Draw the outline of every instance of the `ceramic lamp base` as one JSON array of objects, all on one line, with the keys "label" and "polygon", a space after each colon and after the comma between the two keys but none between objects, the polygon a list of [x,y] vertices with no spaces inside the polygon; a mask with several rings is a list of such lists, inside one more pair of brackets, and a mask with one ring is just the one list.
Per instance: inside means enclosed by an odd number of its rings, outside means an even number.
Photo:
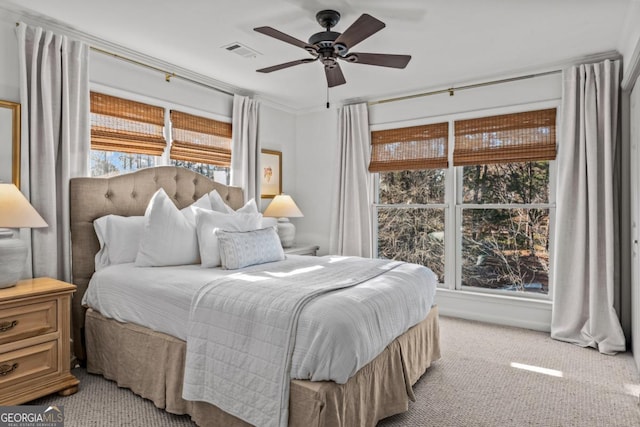
[{"label": "ceramic lamp base", "polygon": [[292,246],[294,242],[295,236],[295,226],[290,222],[288,218],[279,218],[278,221],[277,228],[278,236],[280,237],[281,243],[283,248],[288,248]]},{"label": "ceramic lamp base", "polygon": [[0,288],[7,288],[15,285],[20,278],[23,272],[27,256],[27,246],[21,239],[13,237],[13,233],[9,232],[0,232]]}]

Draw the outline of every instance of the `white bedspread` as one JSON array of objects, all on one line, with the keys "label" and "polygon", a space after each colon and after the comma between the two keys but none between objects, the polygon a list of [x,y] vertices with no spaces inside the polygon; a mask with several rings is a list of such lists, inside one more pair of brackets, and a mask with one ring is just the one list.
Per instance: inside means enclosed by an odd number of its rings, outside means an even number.
[{"label": "white bedspread", "polygon": [[[404,264],[392,261],[338,257],[316,259],[311,267],[306,261],[273,264],[264,271],[260,269],[251,270],[214,281],[200,290],[192,303],[187,343],[183,397],[188,400],[206,401],[254,425],[267,426],[287,426],[290,370],[299,314],[311,300],[325,320],[339,313],[331,300],[319,297],[358,285],[366,287],[365,283],[376,277],[380,277]],[[351,368],[360,360],[370,361],[392,340],[415,323],[406,324],[407,317],[401,313],[425,302],[415,290],[405,291],[410,285],[389,293],[380,292],[371,296],[378,300],[374,307],[352,299],[336,323],[332,323],[328,336],[325,329],[307,329],[304,339],[310,343],[317,343],[313,356],[314,360]],[[358,347],[352,352],[351,340],[362,342],[358,335],[369,335],[378,351],[370,354],[371,347]],[[394,336],[382,338],[380,333],[368,334],[364,331],[386,329],[380,325],[388,325],[397,332]],[[428,269],[414,266],[414,273],[420,271],[428,273],[424,277],[414,274],[413,283],[434,276]],[[426,305],[422,312],[426,315],[430,306]],[[392,298],[394,294],[401,294],[400,299]]]},{"label": "white bedspread", "polygon": [[[361,368],[374,358],[394,339],[425,318],[434,301],[437,278],[429,269],[412,264],[403,264],[393,270],[359,285],[319,296],[301,311],[295,338],[295,345],[291,365],[291,379],[329,380],[344,383]],[[132,264],[111,265],[94,274],[82,303],[95,309],[105,316],[119,321],[133,323],[186,340],[189,312],[191,301],[199,289],[216,278],[235,273],[219,269],[205,269],[197,265],[174,267],[136,267]],[[288,259],[279,264],[292,271],[299,268],[312,268],[322,262],[322,258],[287,255]],[[254,272],[271,269],[276,263],[250,267],[240,272]],[[355,321],[354,316],[363,316],[363,321]],[[353,310],[354,301],[359,309],[359,314]],[[357,323],[367,325],[363,327],[352,327]]]},{"label": "white bedspread", "polygon": [[107,317],[123,322],[132,323],[185,340],[190,306],[194,294],[204,285],[214,279],[229,274],[229,271],[213,268],[202,268],[198,265],[163,267],[137,267],[132,263],[127,264],[110,265],[93,274],[82,301],[83,305],[94,309]]}]

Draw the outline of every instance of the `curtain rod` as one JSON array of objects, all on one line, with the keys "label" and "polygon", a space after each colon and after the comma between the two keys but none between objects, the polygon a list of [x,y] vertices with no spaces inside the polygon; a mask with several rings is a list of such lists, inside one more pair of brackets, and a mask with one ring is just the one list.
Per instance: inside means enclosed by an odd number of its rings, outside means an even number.
[{"label": "curtain rod", "polygon": [[449,93],[450,96],[453,96],[455,91],[470,89],[505,83],[527,79],[549,75],[560,73],[563,71],[561,70],[554,70],[545,72],[537,73],[521,76],[502,79],[492,81],[472,84],[456,87],[454,87],[416,94],[368,102],[367,105],[371,106],[373,105],[399,101],[440,94],[445,93]]},{"label": "curtain rod", "polygon": [[99,48],[93,46],[89,46],[91,50],[114,57],[121,60],[156,71],[163,73],[165,76],[165,80],[169,83],[171,78],[177,78],[202,86],[222,93],[227,95],[234,96],[234,94],[214,86],[195,80],[191,78],[179,75],[174,72],[170,72],[149,64],[123,56],[119,54],[115,53]]}]

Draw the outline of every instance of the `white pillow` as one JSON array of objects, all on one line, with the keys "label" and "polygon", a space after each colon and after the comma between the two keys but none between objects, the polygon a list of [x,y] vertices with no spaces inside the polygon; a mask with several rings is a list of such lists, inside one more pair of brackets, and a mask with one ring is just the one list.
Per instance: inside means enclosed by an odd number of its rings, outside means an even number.
[{"label": "white pillow", "polygon": [[196,221],[195,216],[195,208],[199,208],[208,210],[212,210],[212,206],[210,200],[209,195],[205,194],[195,202],[193,204],[186,207],[181,210],[183,214],[189,221],[189,222],[195,226]]},{"label": "white pillow", "polygon": [[225,203],[219,193],[215,189],[209,193],[211,208],[215,211],[223,213],[259,213],[255,199],[251,199],[242,207],[235,211],[229,206]]},{"label": "white pillow", "polygon": [[244,206],[240,208],[235,211],[237,213],[259,213],[255,199],[250,199]]},{"label": "white pillow", "polygon": [[118,264],[134,262],[137,256],[138,248],[144,229],[144,216],[138,216],[126,217],[115,215],[107,215],[94,220],[94,228],[100,244],[100,249],[95,258],[95,270],[97,271],[111,264]]},{"label": "white pillow", "polygon": [[215,189],[209,193],[209,197],[212,210],[223,213],[232,213],[235,211],[225,203],[219,193]]},{"label": "white pillow", "polygon": [[226,269],[237,269],[259,264],[284,260],[285,258],[283,249],[275,228],[271,227],[267,228],[245,232],[232,232],[220,230],[215,231],[218,238],[220,250],[222,267]]},{"label": "white pillow", "polygon": [[262,215],[259,213],[240,213],[226,214],[215,211],[208,211],[200,209],[196,209],[196,226],[202,267],[219,267],[221,263],[218,239],[215,233],[217,229],[231,231],[248,231],[258,229],[260,226]]},{"label": "white pillow", "polygon": [[[145,223],[144,230],[135,262],[136,266],[161,266],[194,264],[199,262],[198,244],[195,225],[181,213],[163,189],[159,189],[151,199],[145,213]],[[196,211],[202,210],[195,207]]]}]

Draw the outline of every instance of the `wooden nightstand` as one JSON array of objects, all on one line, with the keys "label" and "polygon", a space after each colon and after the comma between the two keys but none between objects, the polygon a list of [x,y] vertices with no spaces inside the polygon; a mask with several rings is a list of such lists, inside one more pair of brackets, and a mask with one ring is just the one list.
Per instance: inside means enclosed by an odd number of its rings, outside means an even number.
[{"label": "wooden nightstand", "polygon": [[71,297],[77,286],[49,278],[39,278],[20,281],[13,287],[0,289],[0,405],[18,405],[55,392],[65,396],[77,392],[79,382],[70,372],[70,307]]},{"label": "wooden nightstand", "polygon": [[288,248],[284,248],[284,253],[286,254],[305,255],[316,256],[320,246],[312,245],[308,246],[295,246]]}]

